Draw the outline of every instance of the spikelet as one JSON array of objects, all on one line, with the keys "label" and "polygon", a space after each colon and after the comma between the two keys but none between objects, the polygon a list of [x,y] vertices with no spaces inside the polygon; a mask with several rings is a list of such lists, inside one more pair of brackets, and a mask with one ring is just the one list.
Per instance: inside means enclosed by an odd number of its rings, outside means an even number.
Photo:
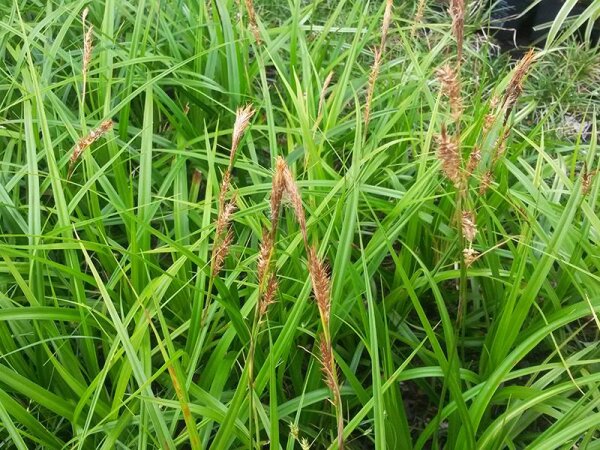
[{"label": "spikelet", "polygon": [[379,74],[381,63],[382,56],[381,49],[377,48],[373,48],[374,56],[374,60],[369,77],[368,83],[366,100],[365,107],[364,118],[365,128],[367,128],[370,120],[371,105],[374,93],[375,85],[377,79]]},{"label": "spikelet", "polygon": [[220,211],[217,220],[216,225],[216,229],[215,233],[217,238],[225,235],[226,230],[228,229],[234,212],[236,208],[234,203],[234,199],[226,204],[222,211]]},{"label": "spikelet", "polygon": [[262,42],[257,24],[256,13],[254,7],[253,0],[245,0],[246,9],[248,14],[249,23],[249,27],[254,37],[257,44],[259,44]]},{"label": "spikelet", "polygon": [[383,52],[385,48],[386,43],[389,29],[391,22],[392,16],[392,12],[393,0],[386,0],[386,4],[382,23],[381,32],[380,51]]},{"label": "spikelet", "polygon": [[273,229],[279,221],[279,215],[280,217],[282,199],[286,189],[286,185],[284,173],[287,169],[287,166],[284,159],[280,155],[276,161],[276,166],[273,178],[270,201],[271,222]]},{"label": "spikelet", "polygon": [[441,161],[442,169],[447,178],[457,186],[460,184],[460,157],[457,143],[455,138],[449,136],[445,126],[442,126],[441,134],[437,137],[438,149],[438,159]]},{"label": "spikelet", "polygon": [[102,122],[97,128],[93,129],[85,136],[80,139],[75,146],[73,150],[70,158],[70,162],[69,175],[70,175],[74,165],[77,161],[82,153],[91,145],[98,140],[105,134],[113,127],[113,121],[109,119]]},{"label": "spikelet", "polygon": [[481,152],[479,148],[480,147],[474,147],[472,151],[469,156],[469,159],[467,165],[467,177],[470,177],[476,169],[481,159]]},{"label": "spikelet", "polygon": [[230,150],[229,161],[228,166],[223,175],[218,199],[219,211],[219,216],[221,215],[225,207],[227,193],[229,192],[231,184],[231,174],[236,153],[240,142],[248,126],[251,119],[255,112],[251,105],[246,105],[245,107],[241,107],[236,110],[236,116],[232,133],[232,142]]},{"label": "spikelet", "polygon": [[495,151],[493,159],[493,165],[506,153],[506,148],[507,140],[510,134],[510,128],[506,128],[500,137],[497,141],[495,147]]},{"label": "spikelet", "polygon": [[300,442],[300,444],[301,450],[310,450],[311,446],[307,438],[305,437],[303,437]]},{"label": "spikelet", "polygon": [[581,176],[582,176],[582,194],[585,196],[590,192],[593,180],[598,171],[589,171],[586,166],[584,169]]},{"label": "spikelet", "polygon": [[370,121],[371,107],[376,81],[379,75],[384,50],[386,43],[392,16],[392,12],[393,0],[386,0],[386,4],[383,17],[381,31],[381,39],[379,47],[373,48],[374,59],[369,76],[366,96],[364,118],[365,128],[367,128]]},{"label": "spikelet", "polygon": [[231,229],[231,219],[236,207],[234,203],[235,197],[223,207],[220,211],[216,222],[215,239],[212,256],[212,274],[214,278],[221,270],[225,259],[229,251],[230,246],[233,240],[233,233]]},{"label": "spikelet", "polygon": [[457,56],[459,64],[460,64],[462,60],[464,29],[465,9],[464,0],[450,0],[450,13],[452,20],[452,34],[454,35],[457,45]]},{"label": "spikelet", "polygon": [[469,211],[463,211],[461,216],[462,232],[465,239],[471,244],[475,239],[477,233],[477,229],[475,221],[475,216],[473,212]]},{"label": "spikelet", "polygon": [[299,430],[298,426],[294,423],[290,423],[289,427],[291,436],[296,440],[299,440]]},{"label": "spikelet", "polygon": [[319,258],[315,248],[311,246],[308,250],[308,264],[311,281],[316,302],[325,328],[328,328],[330,317],[331,302],[330,293],[330,280],[328,272],[328,268]]},{"label": "spikelet", "polygon": [[268,280],[266,285],[265,292],[261,295],[259,303],[259,316],[260,318],[264,317],[267,311],[269,306],[275,302],[275,297],[278,287],[278,283],[275,275],[271,274]]},{"label": "spikelet", "polygon": [[334,359],[332,349],[324,335],[322,335],[319,340],[320,359],[324,382],[332,391],[335,391],[337,386],[336,379],[336,368]]},{"label": "spikelet", "polygon": [[411,34],[412,37],[415,37],[416,33],[417,25],[421,24],[423,20],[426,3],[426,0],[419,0],[419,2],[415,14],[412,27]]},{"label": "spikelet", "polygon": [[448,64],[447,64],[437,70],[436,74],[439,82],[440,82],[442,92],[449,100],[452,113],[452,117],[456,122],[461,116],[463,108],[461,94],[460,82],[456,71]]},{"label": "spikelet", "polygon": [[212,272],[212,276],[215,277],[219,274],[222,268],[230,247],[233,241],[233,233],[231,229],[227,229],[226,233],[220,241],[213,250],[212,261],[213,265]]},{"label": "spikelet", "polygon": [[494,95],[490,102],[489,108],[484,120],[483,130],[483,134],[486,135],[491,129],[496,119],[497,115],[496,110],[500,101],[498,97]]},{"label": "spikelet", "polygon": [[273,234],[263,230],[262,234],[263,238],[260,247],[257,266],[258,282],[260,287],[265,286],[265,282],[270,268],[271,259],[274,247]]},{"label": "spikelet", "polygon": [[229,169],[231,170],[237,149],[242,138],[245,132],[249,125],[250,121],[253,116],[255,112],[252,106],[249,104],[244,107],[241,107],[236,110],[236,116],[233,128],[232,139],[232,143],[230,152]]},{"label": "spikelet", "polygon": [[226,196],[229,191],[231,183],[231,173],[229,168],[227,168],[222,177],[218,199],[219,213],[225,208]]},{"label": "spikelet", "polygon": [[509,114],[517,100],[520,96],[523,90],[523,80],[529,71],[532,64],[535,59],[535,53],[533,49],[530,49],[528,53],[520,60],[507,87],[503,100],[503,108],[505,108],[505,120],[507,119]]},{"label": "spikelet", "polygon": [[306,220],[300,192],[288,166],[284,163],[282,173],[282,177],[285,188],[285,191],[288,195],[297,220],[299,224],[303,239],[306,247],[308,244],[307,229],[306,224]]},{"label": "spikelet", "polygon": [[477,251],[472,248],[468,247],[470,248],[465,248],[463,251],[463,256],[465,264],[467,268],[471,266],[476,260],[478,258],[479,254]]},{"label": "spikelet", "polygon": [[484,195],[490,187],[493,180],[493,176],[491,171],[487,171],[483,176],[480,182],[479,191],[479,195]]},{"label": "spikelet", "polygon": [[87,78],[87,74],[89,69],[89,65],[91,61],[91,57],[93,48],[93,25],[91,25],[86,29],[86,21],[89,10],[86,6],[82,13],[82,21],[84,33],[83,51],[82,70],[82,76],[83,80],[82,87],[82,105],[85,101]]}]

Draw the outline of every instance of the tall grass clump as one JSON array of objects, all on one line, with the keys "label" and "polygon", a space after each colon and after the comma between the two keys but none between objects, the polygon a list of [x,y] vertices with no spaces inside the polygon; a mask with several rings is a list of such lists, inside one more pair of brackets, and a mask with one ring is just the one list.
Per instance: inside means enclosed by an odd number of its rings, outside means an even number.
[{"label": "tall grass clump", "polygon": [[1,2],[0,149],[0,444],[7,448],[272,449],[596,449],[599,441],[600,223],[598,219],[598,53],[587,32],[599,10],[593,1],[581,16],[567,20],[570,1],[549,28],[547,45],[515,56],[498,54],[484,18],[489,16],[485,2],[369,1],[312,2],[255,0],[66,2]]}]

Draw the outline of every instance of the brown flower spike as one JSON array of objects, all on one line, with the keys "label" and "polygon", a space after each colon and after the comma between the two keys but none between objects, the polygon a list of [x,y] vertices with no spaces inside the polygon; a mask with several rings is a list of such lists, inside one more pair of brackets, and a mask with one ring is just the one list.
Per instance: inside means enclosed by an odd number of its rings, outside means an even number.
[{"label": "brown flower spike", "polygon": [[473,212],[469,211],[463,211],[461,220],[462,224],[462,229],[463,235],[468,242],[471,243],[474,241],[477,233],[477,229],[475,221],[475,216]]},{"label": "brown flower spike", "polygon": [[102,122],[97,128],[93,129],[85,136],[80,139],[75,146],[70,158],[69,177],[72,172],[73,167],[83,152],[91,145],[98,140],[105,134],[113,127],[113,121],[109,119]]},{"label": "brown flower spike", "polygon": [[460,184],[460,156],[458,146],[456,139],[448,135],[447,131],[445,126],[442,126],[441,134],[439,136],[437,140],[438,146],[438,159],[441,161],[442,169],[447,178],[457,186]]},{"label": "brown flower spike", "polygon": [[379,74],[382,55],[380,48],[373,49],[374,55],[374,60],[369,77],[368,83],[366,100],[364,116],[365,128],[369,125],[370,119],[371,105],[374,93],[375,84]]},{"label": "brown flower spike", "polygon": [[249,27],[255,39],[257,44],[259,44],[262,42],[257,24],[256,13],[254,7],[253,0],[245,0],[246,9],[248,14],[249,23]]},{"label": "brown flower spike", "polygon": [[530,49],[528,53],[520,60],[507,87],[503,100],[503,107],[505,110],[505,121],[506,121],[516,102],[522,93],[523,89],[523,80],[529,71],[532,64],[535,59],[535,53],[533,49]]},{"label": "brown flower spike", "polygon": [[224,261],[229,251],[229,248],[233,240],[233,232],[231,229],[231,219],[236,207],[234,203],[235,199],[230,200],[220,212],[217,219],[215,235],[216,235],[213,249],[212,260],[213,264],[212,271],[212,275],[215,276],[221,271]]},{"label": "brown flower spike", "polygon": [[452,20],[452,32],[456,40],[457,44],[457,52],[458,62],[460,66],[462,59],[463,45],[464,29],[465,9],[464,0],[450,0],[450,13]]},{"label": "brown flower spike", "polygon": [[309,247],[308,254],[308,260],[309,272],[313,288],[313,291],[325,329],[329,326],[331,305],[330,290],[330,280],[328,272],[328,267],[320,260],[314,247]]},{"label": "brown flower spike", "polygon": [[86,102],[85,101],[87,78],[87,74],[89,69],[89,65],[91,61],[91,57],[93,48],[93,25],[91,25],[86,29],[86,21],[89,10],[86,6],[82,13],[82,21],[84,33],[83,62],[82,60],[82,76],[83,80],[82,91],[82,103]]},{"label": "brown flower spike", "polygon": [[467,177],[470,177],[476,169],[479,164],[481,160],[481,152],[479,148],[475,146],[469,156],[469,159],[467,163]]},{"label": "brown flower spike", "polygon": [[233,128],[232,139],[232,143],[230,153],[229,169],[231,170],[237,149],[242,138],[255,112],[251,104],[241,107],[236,110],[236,116]]},{"label": "brown flower spike", "polygon": [[322,335],[319,340],[320,358],[323,377],[325,383],[331,390],[335,392],[337,387],[336,378],[337,380],[337,372],[334,359],[332,350],[325,337]]},{"label": "brown flower spike", "polygon": [[461,94],[460,82],[456,71],[448,64],[447,64],[437,70],[436,74],[441,86],[442,93],[449,99],[453,120],[458,120],[461,116],[463,108]]},{"label": "brown flower spike", "polygon": [[267,282],[265,292],[261,296],[259,304],[259,316],[260,318],[264,317],[268,309],[271,304],[275,303],[275,296],[277,291],[278,285],[277,279],[275,274],[271,274]]}]

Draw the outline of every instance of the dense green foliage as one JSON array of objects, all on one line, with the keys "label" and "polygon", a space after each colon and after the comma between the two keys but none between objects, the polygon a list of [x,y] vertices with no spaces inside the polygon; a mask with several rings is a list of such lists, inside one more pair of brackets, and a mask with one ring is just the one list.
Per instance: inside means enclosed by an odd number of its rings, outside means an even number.
[{"label": "dense green foliage", "polygon": [[[308,238],[331,268],[331,339],[340,382],[346,449],[411,449],[600,448],[600,349],[596,346],[600,325],[600,238],[597,125],[600,66],[597,49],[569,40],[575,29],[559,16],[552,29],[550,47],[538,53],[520,98],[507,119],[506,151],[493,163],[492,149],[502,132],[500,115],[485,140],[486,115],[494,115],[492,97],[502,98],[514,72],[509,56],[497,56],[492,43],[477,31],[487,14],[474,6],[468,10],[461,81],[464,110],[453,127],[448,99],[441,93],[435,71],[455,58],[456,46],[445,10],[428,6],[422,23],[414,23],[416,4],[396,1],[366,128],[364,114],[374,47],[379,44],[384,2],[343,1],[256,2],[257,30],[249,26],[248,1],[130,0],[77,1],[7,0],[0,4],[0,261],[0,445],[9,448],[307,448],[337,448],[336,414],[321,369],[318,341],[323,325],[312,294],[306,252],[297,220],[287,205],[278,224],[274,255],[279,285],[275,299],[258,326],[252,326],[258,300],[257,261],[263,230],[270,228],[269,196],[277,156],[284,157],[297,181],[307,219]],[[210,276],[221,178],[227,166],[236,108],[248,104],[257,109],[234,159],[232,185],[237,194],[233,243],[219,275]],[[458,132],[463,159],[478,147],[483,157],[462,195],[442,173],[437,154],[443,124]],[[478,231],[471,246],[478,258],[470,266],[464,262],[459,212],[468,204]],[[78,141],[110,118],[115,126],[84,149],[75,164],[69,162]],[[93,47],[83,96],[84,27],[80,16],[87,5]],[[255,337],[253,395],[249,388],[248,359],[251,336]],[[487,191],[478,189],[488,169],[494,177]],[[581,22],[600,14],[600,4],[594,2]]]}]

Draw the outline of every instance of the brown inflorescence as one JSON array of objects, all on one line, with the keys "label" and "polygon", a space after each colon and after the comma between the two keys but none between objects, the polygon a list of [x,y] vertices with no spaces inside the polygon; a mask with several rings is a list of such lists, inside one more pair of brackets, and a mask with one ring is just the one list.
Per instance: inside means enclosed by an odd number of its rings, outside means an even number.
[{"label": "brown inflorescence", "polygon": [[333,391],[335,392],[337,388],[337,376],[335,363],[333,355],[332,349],[325,337],[322,335],[319,340],[320,356],[321,367],[325,384]]},{"label": "brown inflorescence", "polygon": [[256,13],[254,7],[253,0],[245,0],[246,8],[248,15],[249,23],[249,27],[255,39],[257,44],[259,44],[262,42],[257,24]]},{"label": "brown inflorescence", "polygon": [[452,32],[456,40],[457,44],[457,53],[459,65],[462,59],[464,31],[465,8],[464,0],[450,0],[450,13],[452,20]]},{"label": "brown inflorescence", "polygon": [[231,170],[237,149],[242,138],[255,112],[252,106],[249,104],[244,107],[241,107],[236,110],[236,116],[233,128],[232,137],[232,143],[230,153],[229,169]]},{"label": "brown inflorescence", "polygon": [[469,159],[467,163],[467,177],[470,177],[476,169],[479,164],[481,160],[481,152],[479,148],[480,147],[474,147],[469,156]]},{"label": "brown inflorescence", "polygon": [[464,238],[471,244],[475,239],[477,232],[477,227],[475,221],[475,214],[471,211],[463,211],[461,216],[462,230]]},{"label": "brown inflorescence", "polygon": [[78,160],[80,156],[88,147],[99,139],[110,130],[113,126],[113,121],[109,119],[102,122],[98,127],[93,129],[85,136],[80,139],[79,140],[74,148],[70,158],[70,162],[71,166]]},{"label": "brown inflorescence", "polygon": [[447,178],[457,186],[460,184],[461,177],[460,176],[460,156],[457,142],[455,138],[448,135],[445,125],[443,126],[441,132],[437,139],[438,149],[438,159],[441,161],[442,169]]},{"label": "brown inflorescence", "polygon": [[234,205],[235,198],[223,206],[225,207],[220,211],[217,219],[215,235],[215,239],[212,256],[212,275],[215,276],[221,271],[224,261],[229,251],[230,246],[233,240],[233,233],[231,226],[232,215],[236,208],[235,203]]},{"label": "brown inflorescence", "polygon": [[448,97],[452,114],[452,118],[456,121],[461,117],[463,107],[462,103],[460,81],[456,71],[448,64],[447,64],[437,70],[436,74],[439,82],[440,82],[442,91],[445,96]]},{"label": "brown inflorescence", "polygon": [[328,267],[320,260],[314,247],[309,247],[308,254],[308,262],[309,272],[313,288],[313,291],[318,308],[325,328],[329,326],[331,304],[330,291],[330,280],[328,272]]},{"label": "brown inflorescence", "polygon": [[82,22],[84,31],[83,50],[82,73],[83,82],[82,91],[82,102],[86,101],[85,100],[86,89],[87,79],[87,74],[89,70],[89,65],[91,61],[91,57],[93,49],[93,25],[91,25],[86,29],[86,21],[89,10],[86,6],[82,13]]},{"label": "brown inflorescence", "polygon": [[502,105],[505,110],[505,122],[517,100],[523,92],[523,80],[529,71],[532,64],[535,59],[535,53],[533,49],[530,49],[519,62],[508,85],[503,98]]}]

